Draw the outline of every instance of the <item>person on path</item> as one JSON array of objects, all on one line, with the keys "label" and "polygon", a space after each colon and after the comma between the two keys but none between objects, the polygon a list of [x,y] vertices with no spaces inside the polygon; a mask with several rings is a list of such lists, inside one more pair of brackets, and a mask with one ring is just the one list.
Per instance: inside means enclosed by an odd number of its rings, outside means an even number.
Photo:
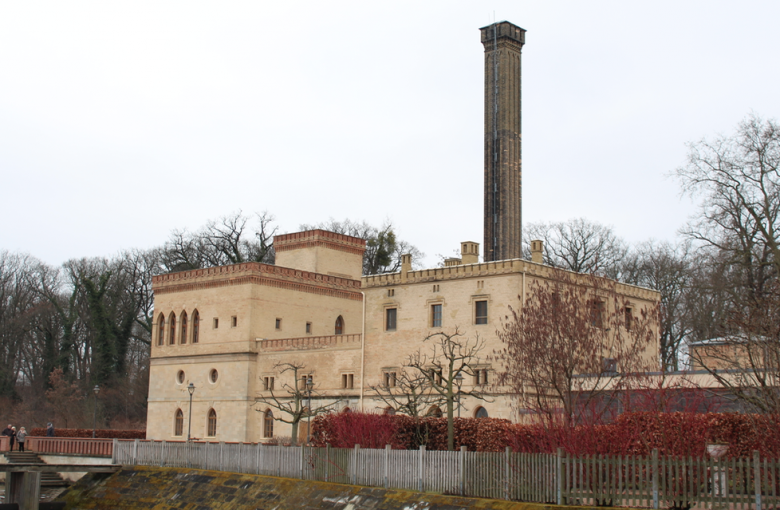
[{"label": "person on path", "polygon": [[18,442],[19,446],[19,451],[24,453],[25,449],[24,448],[26,436],[27,435],[25,427],[21,427],[19,431],[16,435],[16,438]]},{"label": "person on path", "polygon": [[10,442],[10,451],[13,451],[14,447],[14,443],[16,435],[16,429],[15,427],[11,427]]},{"label": "person on path", "polygon": [[47,425],[46,433],[46,437],[53,437],[55,436],[55,432],[53,424],[50,421]]},{"label": "person on path", "polygon": [[0,435],[9,437],[9,443],[10,441],[10,435],[11,437],[13,433],[12,426],[10,423],[0,434]]}]

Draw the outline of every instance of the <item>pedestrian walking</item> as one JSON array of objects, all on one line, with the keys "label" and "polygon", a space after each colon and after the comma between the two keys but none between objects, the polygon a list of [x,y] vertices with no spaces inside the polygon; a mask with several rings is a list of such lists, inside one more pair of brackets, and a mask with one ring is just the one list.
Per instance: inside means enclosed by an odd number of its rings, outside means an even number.
[{"label": "pedestrian walking", "polygon": [[25,450],[24,445],[25,447],[25,443],[26,435],[27,435],[25,427],[21,427],[17,434],[16,433],[16,438],[19,445],[19,452],[24,452]]},{"label": "pedestrian walking", "polygon": [[46,433],[46,437],[54,437],[55,435],[55,430],[53,425],[50,421],[47,425]]},{"label": "pedestrian walking", "polygon": [[10,451],[13,451],[16,434],[16,427],[11,427],[10,442]]}]

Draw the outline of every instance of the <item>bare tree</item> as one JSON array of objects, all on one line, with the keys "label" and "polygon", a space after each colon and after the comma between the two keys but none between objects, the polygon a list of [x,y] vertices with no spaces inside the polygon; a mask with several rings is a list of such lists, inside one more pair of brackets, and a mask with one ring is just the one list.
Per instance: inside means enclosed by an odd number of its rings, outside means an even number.
[{"label": "bare tree", "polygon": [[650,242],[640,244],[629,256],[623,264],[622,281],[656,290],[661,294],[660,325],[660,357],[663,370],[678,370],[682,368],[681,351],[691,336],[693,327],[692,310],[687,306],[691,303],[693,282],[696,282],[691,243],[687,242],[676,244],[668,242]]},{"label": "bare tree", "polygon": [[427,336],[424,341],[429,343],[430,349],[425,352],[421,349],[410,356],[406,364],[420,375],[426,378],[431,390],[436,393],[444,400],[447,410],[448,440],[448,450],[454,450],[454,420],[455,400],[463,396],[475,398],[481,400],[488,400],[479,387],[474,387],[470,390],[457,389],[458,378],[467,375],[473,377],[481,362],[480,354],[486,343],[477,337],[474,341],[465,338],[456,327],[453,333],[440,332]]},{"label": "bare tree", "polygon": [[591,419],[598,419],[600,410],[607,410],[634,373],[644,372],[656,365],[656,342],[657,306],[638,310],[631,308],[626,298],[618,293],[615,281],[591,275],[577,275],[558,269],[549,271],[548,280],[534,282],[525,302],[518,310],[512,309],[498,334],[505,347],[494,355],[504,366],[498,382],[507,386],[516,399],[519,409],[527,410],[550,423],[557,423],[562,418],[564,425],[570,426]]},{"label": "bare tree", "polygon": [[277,229],[273,224],[274,217],[267,212],[256,214],[257,225],[252,232],[250,218],[239,212],[210,221],[202,228],[194,232],[183,230],[174,230],[162,251],[162,262],[167,272],[180,271],[248,262],[256,262],[273,263],[274,255],[272,243]]},{"label": "bare tree", "polygon": [[[319,414],[331,411],[339,403],[321,404],[321,395],[312,388],[311,393],[320,403],[315,407],[312,400],[311,408],[304,404],[309,396],[306,386],[307,378],[302,375],[305,371],[305,365],[297,362],[289,363],[278,362],[274,366],[274,370],[281,374],[292,374],[292,384],[285,382],[281,384],[282,395],[275,393],[273,385],[268,389],[270,396],[257,397],[256,402],[264,404],[281,412],[284,415],[274,414],[274,420],[290,424],[292,428],[292,441],[293,445],[297,443],[298,425],[305,417],[313,417]],[[260,409],[255,409],[259,412],[264,412]]]},{"label": "bare tree", "polygon": [[545,264],[575,272],[594,273],[617,279],[620,275],[621,264],[628,251],[626,243],[613,232],[612,228],[583,218],[577,218],[565,222],[535,223],[524,226],[524,252],[526,257],[530,259],[530,240],[544,240],[543,260]]},{"label": "bare tree", "polygon": [[337,221],[332,218],[325,222],[311,225],[300,225],[300,230],[322,229],[367,240],[363,263],[363,275],[397,272],[401,266],[401,256],[405,254],[411,254],[413,262],[421,259],[424,255],[419,249],[407,242],[397,238],[393,224],[388,219],[379,227],[370,224],[365,221],[358,222],[347,219],[343,221]]},{"label": "bare tree", "polygon": [[695,287],[695,303],[706,312],[697,314],[694,326],[699,342],[692,354],[697,365],[708,370],[719,383],[752,409],[767,412],[780,412],[777,390],[780,374],[778,359],[780,355],[780,240],[780,124],[751,115],[740,123],[735,134],[689,144],[687,163],[675,172],[682,185],[684,193],[700,200],[700,212],[682,233],[701,245],[707,262],[698,268],[699,279]]},{"label": "bare tree", "polygon": [[370,390],[385,406],[391,408],[394,412],[404,414],[416,418],[421,417],[425,409],[446,404],[446,398],[441,394],[433,390],[426,374],[417,370],[413,370],[408,367],[402,367],[399,371],[386,374],[387,380],[382,384],[370,386]]},{"label": "bare tree", "polygon": [[766,121],[752,114],[740,124],[734,137],[720,136],[711,141],[703,140],[689,145],[688,163],[675,171],[682,185],[683,192],[695,198],[702,197],[699,218],[688,225],[683,233],[689,237],[732,255],[735,263],[747,268],[758,269],[769,265],[773,278],[780,274],[780,249],[778,215],[780,207],[780,126],[773,120]]}]

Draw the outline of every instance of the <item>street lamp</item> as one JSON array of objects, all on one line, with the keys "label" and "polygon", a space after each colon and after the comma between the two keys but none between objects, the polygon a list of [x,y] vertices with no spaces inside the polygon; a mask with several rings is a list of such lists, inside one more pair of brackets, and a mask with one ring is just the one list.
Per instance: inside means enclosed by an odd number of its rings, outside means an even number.
[{"label": "street lamp", "polygon": [[93,433],[92,438],[96,438],[96,425],[97,403],[97,398],[98,394],[100,391],[100,387],[96,384],[93,390],[95,397],[94,405],[93,424]]},{"label": "street lamp", "polygon": [[188,429],[188,433],[187,440],[189,443],[191,436],[191,426],[192,404],[192,400],[195,389],[194,383],[190,382],[187,388],[189,395],[189,406]]},{"label": "street lamp", "polygon": [[461,372],[458,372],[454,378],[457,386],[457,402],[458,414],[458,418],[460,418],[460,406],[461,408],[460,402],[461,388],[463,381],[463,376]]},{"label": "street lamp", "polygon": [[305,385],[308,396],[308,415],[307,420],[308,418],[307,431],[307,437],[306,444],[308,445],[310,441],[310,430],[312,409],[311,406],[311,395],[313,387],[313,379],[310,374],[306,379]]}]

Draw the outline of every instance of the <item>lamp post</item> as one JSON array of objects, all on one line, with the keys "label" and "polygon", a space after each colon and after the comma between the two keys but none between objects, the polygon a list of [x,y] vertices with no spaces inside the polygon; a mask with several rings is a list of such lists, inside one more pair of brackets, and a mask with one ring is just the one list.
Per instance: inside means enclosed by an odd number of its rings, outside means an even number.
[{"label": "lamp post", "polygon": [[311,395],[313,387],[313,379],[310,374],[306,379],[306,383],[305,385],[308,397],[308,403],[307,410],[308,408],[307,417],[308,422],[307,427],[307,435],[306,444],[308,445],[310,441],[310,433],[311,415],[312,411],[311,406]]},{"label": "lamp post", "polygon": [[463,381],[463,375],[459,371],[454,378],[457,386],[457,404],[458,416],[456,417],[460,418],[461,417],[460,412],[460,402],[461,388]]},{"label": "lamp post", "polygon": [[97,397],[100,391],[100,387],[96,384],[93,390],[95,397],[94,403],[93,424],[93,431],[92,438],[96,438],[96,426],[97,404]]},{"label": "lamp post", "polygon": [[192,400],[195,389],[194,383],[190,382],[187,388],[189,395],[189,407],[188,428],[188,432],[187,441],[190,442],[191,436],[191,426],[192,404]]}]

